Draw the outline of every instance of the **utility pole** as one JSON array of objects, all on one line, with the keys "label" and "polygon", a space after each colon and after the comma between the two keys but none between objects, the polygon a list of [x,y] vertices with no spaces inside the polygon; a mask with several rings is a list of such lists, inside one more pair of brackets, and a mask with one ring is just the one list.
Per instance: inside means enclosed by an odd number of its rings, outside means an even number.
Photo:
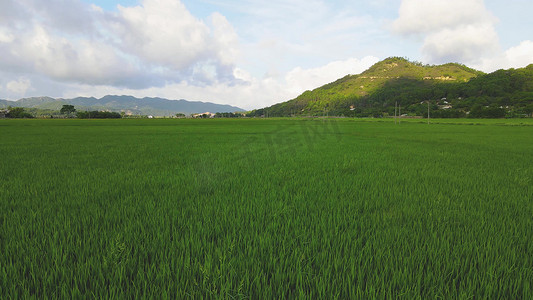
[{"label": "utility pole", "polygon": [[428,99],[428,126],[430,123],[430,102]]},{"label": "utility pole", "polygon": [[397,100],[394,104],[394,125],[396,125],[396,111],[398,108],[398,102]]},{"label": "utility pole", "polygon": [[399,104],[398,109],[398,115],[399,117],[398,124],[401,124],[401,104]]}]

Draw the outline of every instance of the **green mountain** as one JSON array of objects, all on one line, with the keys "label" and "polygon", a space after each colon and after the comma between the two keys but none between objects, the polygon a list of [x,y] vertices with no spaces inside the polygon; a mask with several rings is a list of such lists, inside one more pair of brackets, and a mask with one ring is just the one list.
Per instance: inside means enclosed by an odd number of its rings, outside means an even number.
[{"label": "green mountain", "polygon": [[95,98],[86,98],[82,97],[71,99],[56,99],[48,97],[40,97],[26,98],[15,101],[0,100],[0,108],[11,106],[28,108],[29,111],[42,110],[48,114],[52,111],[59,111],[63,105],[67,104],[74,105],[77,110],[99,110],[121,112],[128,114],[139,115],[170,116],[180,113],[188,114],[208,112],[244,112],[240,108],[228,105],[223,105],[205,102],[195,102],[183,100],[171,100],[160,98],[137,98],[130,96],[111,96],[109,95],[99,99]]},{"label": "green mountain", "polygon": [[488,74],[454,63],[436,66],[424,65],[397,57],[392,57],[379,62],[360,75],[349,75],[311,91],[306,91],[295,99],[266,108],[253,111],[250,115],[259,116],[263,115],[274,116],[305,115],[316,116],[325,114],[339,116],[379,117],[393,115],[396,103],[400,106],[402,113],[414,116],[426,116],[429,101],[432,115],[436,117],[464,117],[468,115],[476,117],[530,116],[533,100],[533,65],[523,69],[502,70]]}]

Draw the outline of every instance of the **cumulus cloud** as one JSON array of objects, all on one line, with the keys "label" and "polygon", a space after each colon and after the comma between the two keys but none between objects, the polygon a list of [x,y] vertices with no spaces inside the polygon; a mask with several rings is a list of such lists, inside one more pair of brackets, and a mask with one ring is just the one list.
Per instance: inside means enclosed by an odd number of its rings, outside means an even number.
[{"label": "cumulus cloud", "polygon": [[492,23],[496,21],[495,17],[486,9],[482,0],[403,0],[399,10],[399,18],[393,22],[393,27],[396,32],[403,34],[423,34],[437,32],[444,29],[454,28],[472,24],[479,24]]},{"label": "cumulus cloud", "polygon": [[31,87],[31,83],[29,79],[25,78],[20,78],[16,81],[12,81],[8,82],[6,86],[6,90],[11,94],[13,94],[19,96],[24,96],[26,93]]},{"label": "cumulus cloud", "polygon": [[11,43],[14,39],[14,35],[9,31],[4,28],[0,28],[0,43]]},{"label": "cumulus cloud", "polygon": [[166,65],[172,68],[179,69],[185,68],[207,55],[207,45],[209,30],[205,24],[191,15],[180,1],[152,0],[144,0],[141,5],[134,7],[125,7],[119,6],[119,14],[115,20],[119,21],[116,27],[120,41],[120,45],[124,51],[133,53],[155,64]]},{"label": "cumulus cloud", "polygon": [[215,38],[213,42],[217,55],[221,63],[225,65],[230,65],[234,64],[240,54],[237,48],[238,42],[238,36],[233,27],[225,17],[219,13],[213,13],[210,17],[211,22],[213,30],[212,34]]},{"label": "cumulus cloud", "polygon": [[[153,68],[164,71],[166,81],[178,81],[185,80],[202,82],[206,80],[211,81],[221,79],[228,79],[237,54],[238,39],[234,29],[224,16],[218,13],[214,13],[205,21],[195,18],[180,1],[168,0],[143,0],[140,5],[133,7],[125,7],[119,6],[119,12],[112,17],[106,16],[107,23],[112,30],[117,46],[121,51],[137,58],[149,68]],[[207,69],[211,76],[204,76]]]},{"label": "cumulus cloud", "polygon": [[0,51],[4,59],[0,59],[0,65],[17,72],[42,74],[60,81],[86,82],[92,84],[123,84],[132,77],[140,75],[132,64],[117,54],[112,47],[99,41],[82,39],[78,40],[71,40],[55,35],[43,27],[35,24],[33,28],[18,34],[8,43],[0,44]]},{"label": "cumulus cloud", "polygon": [[475,25],[469,25],[448,29],[443,29],[428,35],[425,40],[422,48],[422,52],[427,60],[436,63],[444,63],[451,62],[470,63],[477,62],[483,54],[491,54],[498,51],[498,36],[493,27],[489,24],[479,24]]},{"label": "cumulus cloud", "polygon": [[234,30],[225,17],[219,14],[214,14],[205,21],[194,18],[180,1],[170,0],[144,0],[136,7],[119,7],[118,13],[107,12],[93,5],[87,5],[77,0],[52,0],[44,2],[39,0],[9,1],[0,3],[0,66],[3,70],[18,74],[40,74],[61,82],[73,82],[92,85],[107,85],[134,88],[144,88],[152,86],[163,86],[169,82],[178,82],[182,81],[197,82],[224,80],[233,80],[232,71],[235,58],[238,54],[236,50],[238,40]]},{"label": "cumulus cloud", "polygon": [[489,55],[498,50],[499,43],[497,34],[494,26],[498,20],[486,9],[483,0],[403,0],[399,10],[399,17],[392,23],[392,29],[395,33],[406,36],[413,36],[424,40],[421,50],[426,60],[432,63],[454,62],[469,63],[477,63],[483,55]]},{"label": "cumulus cloud", "polygon": [[343,61],[335,61],[321,67],[308,69],[296,68],[289,72],[286,76],[286,81],[288,86],[288,90],[294,94],[297,94],[309,89],[313,89],[336,80],[349,74],[357,74],[361,73],[379,61],[378,57],[368,56],[362,59],[351,58]]},{"label": "cumulus cloud", "polygon": [[486,72],[492,72],[499,69],[516,68],[520,68],[525,67],[533,63],[533,41],[525,40],[518,45],[510,48],[494,56],[488,57],[483,58],[481,62],[473,67],[482,70]]},{"label": "cumulus cloud", "polygon": [[505,60],[507,61],[506,66],[517,68],[524,67],[528,65],[533,63],[533,41],[527,40],[521,43],[520,45],[513,47],[509,49],[505,52]]}]

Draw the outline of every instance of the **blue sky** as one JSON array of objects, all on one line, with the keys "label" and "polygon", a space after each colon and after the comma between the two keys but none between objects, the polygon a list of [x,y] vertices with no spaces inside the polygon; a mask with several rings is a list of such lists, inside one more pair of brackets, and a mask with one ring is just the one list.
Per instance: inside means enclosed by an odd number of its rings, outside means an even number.
[{"label": "blue sky", "polygon": [[533,0],[383,0],[352,1],[300,0],[129,0],[115,1],[93,0],[7,0],[0,3],[0,99],[14,100],[22,97],[41,96],[63,97],[92,96],[99,97],[109,94],[126,94],[140,97],[149,96],[205,101],[236,105],[247,109],[258,108],[291,99],[306,90],[315,88],[349,74],[358,74],[378,61],[390,56],[400,56],[430,64],[457,62],[488,72],[501,68],[523,67],[533,62],[533,22],[529,15],[533,8]]},{"label": "blue sky", "polygon": [[135,6],[140,4],[140,1],[136,0],[122,0],[118,1],[108,0],[84,0],[82,1],[88,4],[94,4],[102,8],[107,11],[116,11],[118,5],[120,5],[126,7],[131,6]]}]

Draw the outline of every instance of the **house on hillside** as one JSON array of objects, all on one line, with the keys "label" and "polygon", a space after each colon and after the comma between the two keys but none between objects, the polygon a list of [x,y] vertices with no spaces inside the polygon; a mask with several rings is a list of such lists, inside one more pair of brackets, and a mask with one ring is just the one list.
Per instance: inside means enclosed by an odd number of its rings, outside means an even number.
[{"label": "house on hillside", "polygon": [[11,111],[7,110],[0,110],[0,118],[6,118],[8,113]]}]

